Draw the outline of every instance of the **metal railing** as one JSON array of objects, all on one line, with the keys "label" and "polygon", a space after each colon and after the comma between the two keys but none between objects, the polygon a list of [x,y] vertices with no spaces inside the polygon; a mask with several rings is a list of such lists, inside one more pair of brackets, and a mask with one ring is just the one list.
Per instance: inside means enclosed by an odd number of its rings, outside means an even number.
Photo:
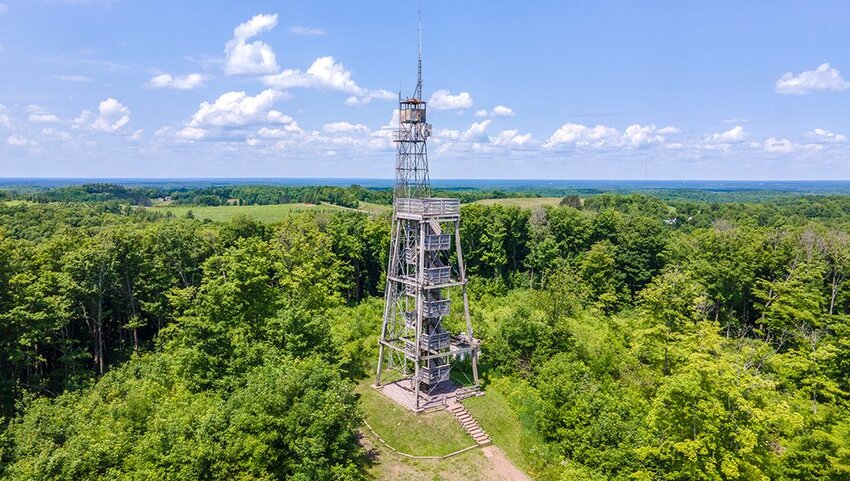
[{"label": "metal railing", "polygon": [[420,340],[420,345],[422,349],[437,351],[447,349],[449,348],[450,338],[450,334],[447,332],[437,332],[439,333],[426,334],[422,334]]},{"label": "metal railing", "polygon": [[448,315],[450,310],[450,299],[440,299],[438,300],[424,302],[422,308],[424,318],[434,318]]},{"label": "metal railing", "polygon": [[444,216],[459,215],[460,203],[459,199],[441,198],[397,198],[394,203],[396,213],[425,216]]},{"label": "metal railing", "polygon": [[423,271],[424,280],[426,284],[436,285],[449,283],[451,279],[451,268],[449,265],[444,267],[435,267],[425,268]]},{"label": "metal railing", "polygon": [[427,251],[439,251],[446,250],[450,249],[451,243],[451,234],[441,234],[439,235],[425,235],[424,249]]},{"label": "metal railing", "polygon": [[434,385],[449,379],[451,366],[450,364],[431,367],[424,367],[420,369],[420,382],[430,385]]}]

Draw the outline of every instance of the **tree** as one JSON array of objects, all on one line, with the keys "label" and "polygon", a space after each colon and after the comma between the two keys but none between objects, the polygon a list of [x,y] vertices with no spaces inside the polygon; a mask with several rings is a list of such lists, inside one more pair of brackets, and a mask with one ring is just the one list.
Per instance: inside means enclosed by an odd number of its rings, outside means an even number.
[{"label": "tree", "polygon": [[616,249],[610,241],[603,241],[594,244],[581,260],[580,268],[581,276],[588,287],[592,300],[602,310],[609,313],[615,310],[626,298],[624,279],[622,272],[616,268]]}]

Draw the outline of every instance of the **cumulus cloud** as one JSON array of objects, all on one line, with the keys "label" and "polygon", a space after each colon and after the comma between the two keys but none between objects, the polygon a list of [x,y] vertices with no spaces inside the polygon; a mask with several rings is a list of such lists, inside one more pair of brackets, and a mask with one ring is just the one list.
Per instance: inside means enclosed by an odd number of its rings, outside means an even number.
[{"label": "cumulus cloud", "polygon": [[791,72],[787,72],[780,77],[776,82],[775,88],[777,93],[792,95],[806,95],[813,92],[822,91],[843,91],[850,88],[850,82],[845,81],[838,70],[832,67],[827,63],[823,63],[814,70],[806,71],[796,75]]},{"label": "cumulus cloud", "polygon": [[519,134],[519,131],[515,129],[501,131],[497,136],[492,139],[492,142],[497,145],[514,146],[520,147],[530,143],[533,139],[531,134]]},{"label": "cumulus cloud", "polygon": [[433,93],[428,101],[429,106],[436,110],[470,109],[473,105],[473,101],[471,95],[467,92],[462,92],[454,96],[449,90],[438,90]]},{"label": "cumulus cloud", "polygon": [[796,150],[796,146],[789,140],[784,138],[782,139],[778,139],[774,137],[770,137],[764,142],[763,147],[766,152],[775,153],[788,153],[792,152]]},{"label": "cumulus cloud", "polygon": [[61,121],[57,116],[46,111],[42,107],[35,105],[30,105],[28,108],[29,112],[28,121],[32,123],[57,123]]},{"label": "cumulus cloud", "polygon": [[2,104],[0,104],[0,125],[8,129],[12,129],[13,127],[11,118],[8,114],[7,108]]},{"label": "cumulus cloud", "polygon": [[301,26],[292,26],[289,30],[292,34],[307,36],[322,36],[326,34],[325,30],[320,28],[307,27]]},{"label": "cumulus cloud", "polygon": [[277,25],[278,19],[277,14],[259,14],[236,27],[232,39],[228,41],[225,47],[225,55],[224,70],[227,74],[236,75],[263,75],[275,73],[279,68],[276,61],[275,53],[269,45],[259,40],[249,43],[249,39],[272,29]]},{"label": "cumulus cloud", "polygon": [[510,117],[515,116],[514,111],[510,108],[503,105],[496,105],[492,111],[492,115],[498,117]]},{"label": "cumulus cloud", "polygon": [[166,73],[165,73],[154,76],[149,80],[147,85],[152,88],[161,88],[181,90],[189,90],[204,86],[205,76],[198,73],[193,73],[181,76],[173,76]]},{"label": "cumulus cloud", "polygon": [[52,127],[42,128],[41,132],[42,136],[49,139],[65,141],[71,140],[72,138],[68,132]]},{"label": "cumulus cloud", "polygon": [[370,129],[364,125],[360,124],[354,124],[347,122],[343,121],[341,122],[337,122],[325,124],[323,127],[323,130],[330,133],[370,133]]},{"label": "cumulus cloud", "polygon": [[20,135],[16,134],[11,134],[7,139],[7,144],[12,146],[25,147],[31,147],[36,146],[39,144],[36,142],[28,139]]},{"label": "cumulus cloud", "polygon": [[114,133],[118,131],[128,123],[130,119],[130,110],[120,102],[113,98],[109,98],[99,103],[98,112],[98,116],[91,124],[92,129],[108,133]]},{"label": "cumulus cloud", "polygon": [[814,142],[821,143],[842,143],[847,141],[847,137],[842,134],[837,134],[825,129],[817,128],[804,134],[806,138]]},{"label": "cumulus cloud", "polygon": [[743,126],[738,125],[726,131],[712,134],[709,138],[711,142],[723,144],[735,143],[743,141],[748,137],[748,133],[745,131]]},{"label": "cumulus cloud", "polygon": [[544,143],[544,147],[549,148],[640,148],[655,144],[663,143],[666,139],[665,135],[678,133],[678,129],[674,127],[665,127],[660,129],[654,125],[631,124],[622,133],[613,127],[601,125],[591,127],[575,123],[567,123],[561,127]]},{"label": "cumulus cloud", "polygon": [[221,95],[213,102],[203,102],[184,128],[175,134],[178,138],[196,140],[208,137],[211,129],[230,128],[264,124],[295,124],[292,118],[272,108],[277,101],[287,98],[285,93],[274,89],[267,89],[254,96],[249,96],[243,91],[232,91]]},{"label": "cumulus cloud", "polygon": [[299,88],[315,88],[343,92],[352,95],[344,102],[349,106],[367,105],[372,99],[391,100],[396,96],[392,93],[382,89],[372,90],[361,87],[352,78],[352,73],[346,69],[344,65],[338,62],[331,56],[317,58],[305,72],[298,69],[286,69],[278,74],[265,76],[262,81],[268,86],[283,90]]}]

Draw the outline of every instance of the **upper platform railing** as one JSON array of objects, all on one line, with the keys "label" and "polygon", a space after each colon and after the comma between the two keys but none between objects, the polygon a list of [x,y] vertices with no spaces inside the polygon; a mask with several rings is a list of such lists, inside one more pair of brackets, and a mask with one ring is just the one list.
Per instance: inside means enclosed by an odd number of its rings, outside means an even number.
[{"label": "upper platform railing", "polygon": [[396,214],[427,217],[431,216],[436,217],[455,216],[459,215],[460,203],[459,199],[443,198],[397,198],[394,203],[394,206]]}]

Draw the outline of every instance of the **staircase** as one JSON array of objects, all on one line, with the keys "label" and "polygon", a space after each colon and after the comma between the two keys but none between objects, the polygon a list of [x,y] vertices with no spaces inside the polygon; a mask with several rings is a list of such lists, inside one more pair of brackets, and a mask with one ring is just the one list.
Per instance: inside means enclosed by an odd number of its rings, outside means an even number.
[{"label": "staircase", "polygon": [[491,443],[491,439],[462,404],[456,402],[450,401],[446,409],[455,416],[462,426],[478,445],[487,445]]}]

